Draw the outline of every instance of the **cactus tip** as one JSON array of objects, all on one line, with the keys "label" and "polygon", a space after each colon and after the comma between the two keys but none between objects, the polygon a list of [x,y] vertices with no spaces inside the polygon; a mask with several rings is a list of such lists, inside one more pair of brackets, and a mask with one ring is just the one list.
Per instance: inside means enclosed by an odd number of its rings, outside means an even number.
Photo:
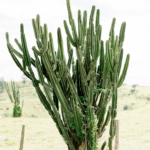
[{"label": "cactus tip", "polygon": [[20,27],[20,32],[22,32],[23,34],[24,30],[24,26],[21,22]]},{"label": "cactus tip", "polygon": [[10,33],[6,32],[6,38],[8,44],[9,42],[9,34]]}]

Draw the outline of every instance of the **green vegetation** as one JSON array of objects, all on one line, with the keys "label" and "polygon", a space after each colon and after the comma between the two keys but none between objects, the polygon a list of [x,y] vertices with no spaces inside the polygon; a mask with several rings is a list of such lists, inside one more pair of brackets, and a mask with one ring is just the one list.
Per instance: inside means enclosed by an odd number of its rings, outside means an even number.
[{"label": "green vegetation", "polygon": [[[101,40],[102,27],[100,24],[100,11],[98,8],[96,12],[95,26],[93,22],[94,20],[95,6],[92,7],[89,22],[89,26],[87,26],[87,13],[85,10],[81,18],[81,10],[78,11],[78,35],[77,30],[72,14],[69,0],[67,0],[67,5],[69,21],[72,31],[72,36],[66,21],[63,22],[67,37],[67,50],[69,58],[67,63],[64,55],[63,40],[60,27],[57,31],[58,43],[58,50],[55,51],[53,42],[52,33],[48,33],[48,29],[46,24],[42,27],[40,23],[40,16],[37,15],[36,19],[32,19],[33,28],[38,49],[34,45],[32,48],[35,58],[31,58],[29,53],[25,36],[23,23],[20,25],[21,37],[21,44],[16,38],[15,41],[19,48],[21,53],[14,49],[10,42],[8,33],[6,33],[7,46],[10,54],[16,64],[23,73],[31,80],[41,102],[55,123],[58,130],[64,139],[67,145],[69,150],[77,150],[81,148],[85,150],[97,150],[97,140],[101,138],[110,120],[109,139],[106,145],[106,140],[102,146],[102,150],[107,145],[109,146],[109,150],[112,150],[112,142],[115,135],[116,128],[115,119],[117,116],[117,93],[118,89],[123,83],[127,73],[130,55],[128,53],[121,75],[120,73],[123,56],[123,45],[125,34],[126,23],[124,21],[121,26],[119,36],[115,36],[114,31],[116,19],[114,17],[110,28],[109,39],[106,41],[104,49],[104,41]],[[34,76],[33,67],[37,69],[39,80]],[[77,59],[75,62],[73,58],[73,48],[75,48]],[[43,92],[39,85],[39,84],[43,86]],[[18,58],[22,59],[22,65],[20,62]],[[111,100],[111,106],[107,105]],[[72,76],[70,72],[72,66]]]},{"label": "green vegetation", "polygon": [[[57,129],[55,124],[51,118],[26,118],[20,117],[22,118],[8,118],[0,119],[0,136],[1,140],[0,145],[0,150],[15,150],[19,149],[20,141],[20,136],[22,127],[22,123],[26,125],[25,133],[24,150],[33,150],[31,149],[38,150],[68,150],[67,146],[64,142],[62,137],[59,133]],[[150,125],[150,119],[146,119],[150,117],[150,103],[145,106],[134,110],[124,111],[123,110],[118,112],[117,118],[119,121],[119,149],[122,150],[149,150],[150,148],[150,142],[149,138],[150,132],[149,123]],[[101,139],[102,140],[98,140],[98,146],[99,150],[102,144],[102,142],[108,139],[109,133],[108,127],[107,125],[106,131],[103,135]],[[121,105],[124,105],[126,97],[123,98],[123,101],[121,97],[119,99],[119,103],[121,103]],[[131,102],[135,102],[136,100],[133,96],[132,98],[128,100]],[[126,87],[121,89],[126,91],[127,93],[127,90],[131,88],[132,87]],[[141,88],[140,92],[144,91],[145,89],[146,88]],[[147,92],[147,94],[150,89],[148,87]],[[142,100],[144,104],[144,99],[140,99]],[[35,105],[37,101],[39,100],[35,100]],[[5,139],[9,139],[6,142]],[[24,110],[26,109],[24,106]],[[44,107],[43,110],[44,112]],[[14,143],[16,144],[11,144]]]},{"label": "green vegetation", "polygon": [[22,102],[22,108],[20,105],[20,99],[19,86],[16,85],[14,81],[11,81],[12,96],[8,85],[5,81],[5,84],[6,90],[9,96],[10,100],[13,104],[14,105],[13,110],[13,117],[21,117],[22,115],[23,101]]},{"label": "green vegetation", "polygon": [[[0,116],[4,117],[0,119],[0,131],[1,139],[0,146],[1,150],[12,150],[19,149],[20,137],[21,132],[22,124],[26,124],[24,149],[27,150],[33,148],[39,150],[56,150],[58,149],[67,150],[67,146],[66,146],[53,121],[49,116],[47,112],[42,105],[38,99],[36,92],[30,81],[27,81],[26,85],[21,82],[16,82],[20,87],[20,97],[24,99],[23,117],[19,118],[12,118],[11,116],[13,107],[10,101],[6,90],[2,93],[0,93],[0,97],[7,99],[0,102]],[[128,94],[132,88],[132,86],[123,86],[118,89],[118,108],[117,106],[118,113],[117,118],[119,121],[119,149],[124,150],[143,150],[150,149],[150,141],[148,140],[150,131],[149,128],[150,120],[146,120],[150,115],[150,103],[147,99],[149,95],[150,88],[142,87],[137,87],[136,90],[138,91],[137,96],[133,95],[128,96]],[[102,142],[108,139],[109,133],[108,127],[107,125],[106,130],[100,140],[98,140],[98,148],[100,149]],[[122,110],[125,105],[131,106],[132,104],[132,109]],[[39,118],[31,118],[31,114],[37,115]],[[10,87],[11,82],[7,82]],[[6,113],[8,118],[4,118]],[[10,110],[6,110],[7,107]],[[5,141],[6,138],[9,141]],[[11,143],[16,143],[14,145]],[[37,133],[41,132],[41,134]]]}]

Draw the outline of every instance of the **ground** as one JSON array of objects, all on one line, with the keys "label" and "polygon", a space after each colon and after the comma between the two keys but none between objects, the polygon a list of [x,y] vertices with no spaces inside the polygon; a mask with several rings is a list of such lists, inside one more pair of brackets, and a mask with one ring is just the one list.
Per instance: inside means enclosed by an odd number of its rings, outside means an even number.
[{"label": "ground", "polygon": [[[20,141],[21,134],[22,124],[25,124],[25,133],[24,150],[67,150],[67,147],[59,134],[55,125],[42,105],[39,100],[33,87],[32,86],[31,82],[25,83],[27,84],[20,83],[20,90],[21,98],[24,99],[23,115],[22,118],[11,118],[13,105],[10,102],[6,92],[0,94],[0,117],[1,115],[0,122],[0,150],[14,150],[19,149]],[[150,121],[150,103],[147,99],[150,95],[150,88],[142,87],[136,87],[134,93],[132,86],[123,85],[118,91],[118,114],[117,118],[119,121],[119,150],[150,150],[150,125],[149,127]],[[99,147],[104,140],[108,141],[109,125],[108,125],[105,133],[102,138],[98,143]],[[127,110],[123,110],[125,105],[127,106]]]}]

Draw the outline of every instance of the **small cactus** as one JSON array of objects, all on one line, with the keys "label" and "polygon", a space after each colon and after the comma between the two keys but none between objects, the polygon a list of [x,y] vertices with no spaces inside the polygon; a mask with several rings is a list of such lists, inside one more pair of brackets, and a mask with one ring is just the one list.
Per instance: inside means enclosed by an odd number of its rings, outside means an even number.
[{"label": "small cactus", "polygon": [[13,110],[13,117],[21,117],[22,115],[23,101],[22,102],[22,106],[20,106],[20,97],[19,90],[19,86],[16,85],[14,81],[11,81],[11,87],[13,96],[12,96],[9,88],[8,83],[5,82],[5,84],[6,90],[10,99],[10,100],[13,104],[14,105]]}]

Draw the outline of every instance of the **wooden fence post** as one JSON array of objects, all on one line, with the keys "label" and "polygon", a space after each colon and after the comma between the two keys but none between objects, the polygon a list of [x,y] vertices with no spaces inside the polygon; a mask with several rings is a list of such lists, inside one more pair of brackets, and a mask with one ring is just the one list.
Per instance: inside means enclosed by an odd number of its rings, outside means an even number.
[{"label": "wooden fence post", "polygon": [[25,129],[25,125],[22,125],[22,131],[21,135],[20,146],[19,150],[23,150],[24,139]]},{"label": "wooden fence post", "polygon": [[115,142],[115,150],[119,150],[119,120],[116,120],[116,129]]}]

